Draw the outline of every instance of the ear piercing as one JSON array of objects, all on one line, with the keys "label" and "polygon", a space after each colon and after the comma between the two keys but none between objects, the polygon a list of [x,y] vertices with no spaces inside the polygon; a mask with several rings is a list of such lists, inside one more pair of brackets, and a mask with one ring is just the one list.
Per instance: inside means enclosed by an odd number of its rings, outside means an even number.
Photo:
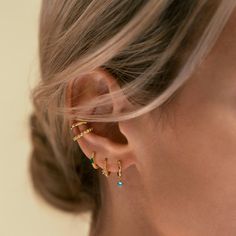
[{"label": "ear piercing", "polygon": [[[121,179],[122,175],[122,171],[121,160],[118,160],[117,162],[118,168],[117,175],[119,179],[117,183],[117,186],[121,187],[123,186],[123,182]],[[91,128],[87,128],[87,129],[81,132],[77,135],[73,137],[73,140],[76,141],[82,137],[86,134],[93,131],[93,130],[92,126]],[[95,157],[95,152],[93,151],[89,159],[90,159],[90,162],[94,169],[98,169],[100,167],[96,164]],[[108,169],[107,164],[108,160],[109,159],[105,158],[105,166],[102,170],[102,174],[106,176],[106,177],[110,176],[111,172]],[[80,122],[73,123],[70,128],[72,130],[76,127],[87,124],[89,122],[83,121],[78,121]]]},{"label": "ear piercing", "polygon": [[[122,187],[123,185],[123,181],[121,180],[122,174],[121,160],[118,160],[117,162],[118,166],[118,170],[117,175],[119,179],[117,183],[117,185],[118,187]],[[105,158],[105,167],[102,171],[102,175],[103,174],[107,177],[110,175],[110,171],[107,170],[107,158]]]},{"label": "ear piercing", "polygon": [[73,136],[73,141],[76,141],[82,137],[86,134],[94,130],[92,129],[94,128],[90,128],[86,129],[85,131],[83,131],[79,134],[74,137]]},{"label": "ear piercing", "polygon": [[121,161],[119,160],[117,161],[118,165],[118,170],[117,175],[119,179],[117,183],[117,186],[122,187],[123,186],[123,182],[121,181],[122,173]]},{"label": "ear piercing", "polygon": [[107,166],[107,158],[105,158],[105,167],[102,171],[102,174],[106,176],[107,178],[110,174],[110,171],[108,171]]},{"label": "ear piercing", "polygon": [[94,169],[98,169],[99,167],[95,162],[95,152],[92,152],[90,159],[90,162]]},{"label": "ear piercing", "polygon": [[[82,137],[86,134],[93,131],[93,130],[92,126],[91,128],[89,128],[81,132],[77,135],[73,137],[73,141],[76,141]],[[81,125],[87,124],[89,122],[84,121],[80,121],[78,122],[77,122],[71,125],[71,130],[72,130],[76,127],[80,126]]]},{"label": "ear piercing", "polygon": [[88,124],[87,123],[86,121],[79,121],[79,122],[72,124],[71,129],[72,131],[73,129],[74,128],[84,124]]},{"label": "ear piercing", "polygon": [[[123,186],[123,182],[121,181],[122,173],[121,161],[119,160],[117,161],[118,165],[118,169],[117,176],[119,177],[119,181],[117,182],[117,186],[121,187]],[[94,169],[98,169],[99,167],[95,162],[95,152],[92,152],[90,159],[90,163],[91,163]],[[107,164],[107,160],[109,159],[105,158],[105,167],[106,168],[102,169],[102,174],[106,176],[107,177],[109,176],[111,172],[109,170],[108,172]]]},{"label": "ear piercing", "polygon": [[[121,161],[119,160],[117,161],[118,165],[118,169],[117,176],[119,177],[119,181],[117,182],[117,186],[121,187],[123,186],[123,182],[121,181],[122,173]],[[90,159],[90,163],[91,163],[94,169],[98,169],[99,168],[97,164],[95,162],[95,152],[92,152]],[[108,172],[107,164],[107,160],[109,159],[105,158],[105,167],[106,168],[102,169],[102,174],[106,176],[107,177],[109,176],[111,172],[109,170]]]}]

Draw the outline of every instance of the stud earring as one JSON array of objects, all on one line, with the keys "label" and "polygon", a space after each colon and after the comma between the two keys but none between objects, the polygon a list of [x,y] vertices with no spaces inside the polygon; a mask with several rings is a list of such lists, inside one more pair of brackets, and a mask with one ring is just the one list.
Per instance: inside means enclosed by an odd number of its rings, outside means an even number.
[{"label": "stud earring", "polygon": [[90,157],[90,162],[94,169],[98,169],[99,167],[95,162],[95,152],[92,152],[91,156]]},{"label": "stud earring", "polygon": [[121,187],[123,186],[123,181],[121,181],[122,173],[121,161],[119,159],[117,162],[118,166],[118,170],[117,175],[119,178],[118,182],[117,183],[118,186]]},{"label": "stud earring", "polygon": [[105,158],[105,167],[106,168],[102,169],[102,174],[106,176],[107,178],[109,176],[111,172],[109,170],[108,172],[107,165],[107,160],[109,159]]}]

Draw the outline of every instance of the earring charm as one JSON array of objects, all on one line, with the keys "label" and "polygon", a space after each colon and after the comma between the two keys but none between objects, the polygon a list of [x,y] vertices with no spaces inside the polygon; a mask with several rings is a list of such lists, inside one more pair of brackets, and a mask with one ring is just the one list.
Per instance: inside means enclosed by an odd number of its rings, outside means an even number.
[{"label": "earring charm", "polygon": [[118,170],[117,175],[119,178],[118,182],[117,183],[118,186],[121,187],[123,186],[123,181],[121,181],[122,173],[121,161],[119,159],[117,162],[118,166]]},{"label": "earring charm", "polygon": [[91,163],[94,169],[98,169],[99,167],[95,162],[95,152],[92,152],[90,159],[90,163]]},{"label": "earring charm", "polygon": [[105,167],[106,168],[102,169],[102,174],[106,176],[107,178],[109,176],[111,172],[109,170],[108,172],[107,165],[107,158],[105,158]]}]

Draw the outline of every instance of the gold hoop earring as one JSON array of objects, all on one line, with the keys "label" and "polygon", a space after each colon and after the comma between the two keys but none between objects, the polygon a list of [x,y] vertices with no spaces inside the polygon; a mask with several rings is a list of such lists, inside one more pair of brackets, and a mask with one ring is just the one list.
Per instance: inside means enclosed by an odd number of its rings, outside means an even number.
[{"label": "gold hoop earring", "polygon": [[95,152],[92,152],[91,156],[90,157],[90,162],[94,169],[98,169],[99,167],[95,162]]},{"label": "gold hoop earring", "polygon": [[123,185],[123,181],[121,181],[122,173],[121,161],[119,159],[117,162],[118,166],[118,170],[117,175],[119,178],[118,183],[117,181],[117,186],[122,187]]},{"label": "gold hoop earring", "polygon": [[107,160],[109,159],[105,158],[105,167],[106,168],[102,169],[102,174],[106,176],[107,178],[109,176],[111,172],[109,170],[108,172],[107,165]]},{"label": "gold hoop earring", "polygon": [[79,134],[74,137],[73,136],[73,141],[76,141],[82,137],[86,134],[93,131],[93,128],[89,128],[87,129],[84,131],[83,131]]}]

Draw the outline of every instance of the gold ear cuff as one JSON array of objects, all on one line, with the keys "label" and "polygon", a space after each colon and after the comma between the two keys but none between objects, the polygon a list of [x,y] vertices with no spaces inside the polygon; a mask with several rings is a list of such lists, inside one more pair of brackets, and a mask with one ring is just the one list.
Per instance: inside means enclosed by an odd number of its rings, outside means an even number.
[{"label": "gold ear cuff", "polygon": [[81,121],[73,124],[72,123],[71,130],[74,130],[72,129],[81,125],[86,124],[88,123],[85,121]]},{"label": "gold ear cuff", "polygon": [[[76,141],[82,137],[86,134],[93,131],[93,130],[92,126],[91,128],[89,128],[81,132],[77,135],[73,137],[73,141]],[[80,121],[71,125],[71,130],[72,130],[76,127],[80,126],[81,125],[87,124],[89,122],[84,121]]]},{"label": "gold ear cuff", "polygon": [[86,134],[94,130],[92,129],[94,128],[89,128],[83,131],[79,134],[74,137],[73,136],[73,141],[76,141],[82,137]]}]

